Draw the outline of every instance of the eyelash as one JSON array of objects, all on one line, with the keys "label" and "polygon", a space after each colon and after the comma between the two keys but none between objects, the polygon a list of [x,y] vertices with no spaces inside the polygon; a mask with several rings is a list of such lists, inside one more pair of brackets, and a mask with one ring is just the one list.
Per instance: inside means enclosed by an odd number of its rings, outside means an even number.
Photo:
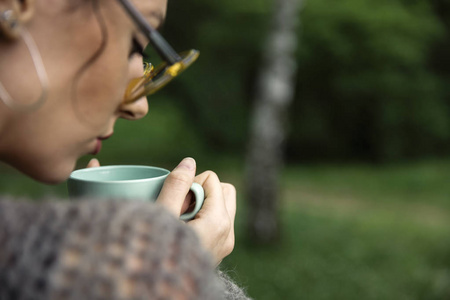
[{"label": "eyelash", "polygon": [[144,52],[144,48],[142,46],[137,40],[138,39],[134,38],[132,40],[132,47],[130,51],[129,57],[133,56],[134,54],[138,54],[144,58],[148,58],[148,55]]}]

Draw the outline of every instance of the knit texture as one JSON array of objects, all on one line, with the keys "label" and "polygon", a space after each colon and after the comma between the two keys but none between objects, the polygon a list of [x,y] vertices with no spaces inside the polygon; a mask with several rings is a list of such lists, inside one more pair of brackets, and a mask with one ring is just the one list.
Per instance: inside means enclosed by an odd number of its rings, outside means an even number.
[{"label": "knit texture", "polygon": [[226,274],[222,271],[218,271],[219,278],[220,278],[225,287],[224,295],[226,300],[252,300],[246,294],[244,290],[231,280],[231,278]]},{"label": "knit texture", "polygon": [[0,299],[28,300],[91,299],[105,300],[150,299],[247,299],[244,294],[233,292],[239,298],[230,298],[230,293],[225,291],[229,279],[220,280],[214,270],[209,253],[202,249],[197,236],[192,230],[163,209],[155,205],[139,202],[99,201],[63,202],[50,202],[35,204],[19,201],[0,201]]}]

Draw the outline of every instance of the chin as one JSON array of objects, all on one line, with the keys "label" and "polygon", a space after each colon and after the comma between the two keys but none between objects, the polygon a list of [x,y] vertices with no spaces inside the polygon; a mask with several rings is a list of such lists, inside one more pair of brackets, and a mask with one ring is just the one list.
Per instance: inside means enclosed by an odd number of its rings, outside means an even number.
[{"label": "chin", "polygon": [[72,163],[63,163],[65,164],[58,163],[54,163],[38,164],[22,166],[12,166],[14,167],[24,174],[35,180],[45,184],[53,185],[61,183],[67,180],[73,170],[74,170],[76,161]]},{"label": "chin", "polygon": [[42,183],[50,185],[56,185],[61,183],[67,180],[70,174],[70,173],[66,176],[59,176],[56,174],[52,174],[48,175],[40,176],[29,176],[32,178]]}]

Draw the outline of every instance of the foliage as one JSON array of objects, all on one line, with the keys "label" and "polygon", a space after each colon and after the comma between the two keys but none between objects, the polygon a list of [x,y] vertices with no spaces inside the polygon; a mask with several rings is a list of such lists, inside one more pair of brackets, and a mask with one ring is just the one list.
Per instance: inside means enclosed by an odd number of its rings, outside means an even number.
[{"label": "foliage", "polygon": [[[288,123],[290,136],[287,142],[288,158],[292,160],[319,159],[359,159],[377,161],[388,161],[427,155],[441,155],[450,150],[450,128],[449,119],[450,89],[444,82],[450,78],[450,64],[447,53],[450,48],[447,17],[450,13],[450,7],[442,0],[429,2],[417,0],[362,0],[316,0],[304,2],[304,7],[299,17],[301,28],[299,32],[301,39],[298,55],[299,71],[296,100],[291,110],[291,119]],[[189,1],[169,1],[168,16],[163,35],[179,50],[194,47],[201,50],[200,60],[183,75],[162,92],[169,101],[183,110],[194,127],[199,140],[213,151],[242,154],[246,145],[249,113],[254,95],[254,79],[259,68],[265,66],[260,57],[269,24],[271,9],[275,2],[267,0],[235,1],[218,1],[193,0]]]},{"label": "foliage", "polygon": [[270,8],[268,0],[234,1],[222,1],[214,2],[201,0],[169,2],[167,22],[163,33],[176,49],[184,49],[188,47],[194,47],[200,50],[201,54],[199,60],[169,88],[165,89],[163,93],[177,102],[193,123],[200,138],[212,151],[235,152],[241,152],[245,146],[250,99],[249,95],[253,82],[254,69],[260,63],[259,54],[266,31],[265,19]]},{"label": "foliage", "polygon": [[299,149],[296,155],[303,156],[332,155],[343,158],[358,157],[375,160],[389,160],[440,152],[449,141],[450,131],[448,100],[444,98],[441,79],[428,66],[433,43],[442,36],[443,27],[425,1],[405,4],[399,1],[370,1],[346,0],[337,2],[318,0],[308,2],[303,15],[303,46],[299,55],[300,69],[298,89],[298,100],[293,111],[294,127],[291,149]]}]

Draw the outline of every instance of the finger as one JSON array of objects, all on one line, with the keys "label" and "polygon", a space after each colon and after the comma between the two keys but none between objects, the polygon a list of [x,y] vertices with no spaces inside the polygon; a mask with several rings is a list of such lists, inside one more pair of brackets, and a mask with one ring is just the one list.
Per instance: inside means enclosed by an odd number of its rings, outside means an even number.
[{"label": "finger", "polygon": [[196,176],[195,181],[203,186],[205,193],[205,200],[202,208],[196,216],[195,219],[188,222],[198,233],[204,246],[211,251],[217,264],[225,257],[231,253],[234,247],[234,222],[236,210],[236,193],[235,189],[231,184],[221,183],[217,175],[213,171],[208,171]]},{"label": "finger", "polygon": [[218,177],[217,174],[211,171],[207,171],[195,177],[195,182],[199,184],[203,187],[205,194],[205,200],[202,209],[208,210],[212,209],[217,211],[218,210],[225,209],[225,205],[223,202],[223,195],[222,186]]},{"label": "finger", "polygon": [[177,216],[180,216],[181,211],[187,195],[194,180],[196,168],[196,164],[194,159],[190,158],[184,158],[180,163],[168,176],[166,179],[160,194],[157,200],[158,203],[165,206],[166,208]]},{"label": "finger", "polygon": [[237,204],[236,199],[236,191],[235,187],[231,184],[227,183],[221,183],[224,197],[225,199],[225,205],[228,213],[232,221],[234,222],[236,213],[236,209]]},{"label": "finger", "polygon": [[229,255],[233,251],[235,244],[235,238],[234,225],[236,213],[237,200],[235,187],[233,185],[226,183],[222,183],[223,192],[225,200],[225,204],[232,226],[230,226],[230,230],[228,234],[227,240],[224,245],[224,254]]},{"label": "finger", "polygon": [[87,166],[87,168],[98,167],[100,166],[100,164],[98,160],[99,159],[94,158],[90,160]]}]

